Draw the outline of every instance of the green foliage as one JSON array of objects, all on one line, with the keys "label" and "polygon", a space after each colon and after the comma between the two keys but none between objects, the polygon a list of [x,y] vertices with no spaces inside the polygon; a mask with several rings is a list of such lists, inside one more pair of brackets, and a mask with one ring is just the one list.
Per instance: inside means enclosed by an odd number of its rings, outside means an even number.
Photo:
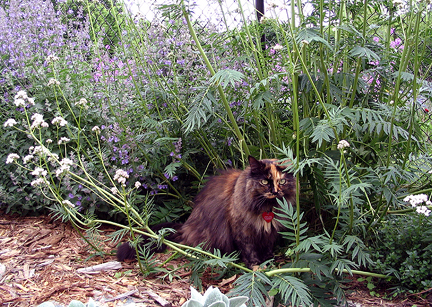
[{"label": "green foliage", "polygon": [[408,290],[414,292],[418,292],[430,288],[432,284],[432,261],[430,255],[432,247],[431,230],[431,218],[416,213],[407,215],[395,216],[389,219],[379,227],[377,235],[371,246],[371,254],[372,258],[375,262],[374,269],[381,272],[385,272],[396,277],[393,290],[398,293]]}]

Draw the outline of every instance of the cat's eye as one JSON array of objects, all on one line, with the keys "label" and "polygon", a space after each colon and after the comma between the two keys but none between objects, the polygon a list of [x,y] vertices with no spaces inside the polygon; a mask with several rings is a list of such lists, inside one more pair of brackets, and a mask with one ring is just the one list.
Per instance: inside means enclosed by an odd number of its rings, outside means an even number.
[{"label": "cat's eye", "polygon": [[287,183],[286,179],[280,179],[279,182],[280,185],[283,185]]},{"label": "cat's eye", "polygon": [[266,185],[270,182],[267,181],[269,180],[264,179],[260,180],[260,184],[265,185]]}]

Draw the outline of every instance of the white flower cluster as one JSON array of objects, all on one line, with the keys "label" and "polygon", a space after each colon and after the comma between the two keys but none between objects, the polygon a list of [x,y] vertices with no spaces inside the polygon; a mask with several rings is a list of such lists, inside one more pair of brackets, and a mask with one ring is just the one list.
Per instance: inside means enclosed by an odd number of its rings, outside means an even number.
[{"label": "white flower cluster", "polygon": [[47,171],[44,169],[40,167],[36,167],[31,173],[33,175],[37,177],[36,179],[31,182],[31,186],[36,187],[34,186],[48,185],[50,184],[48,180],[46,179]]},{"label": "white flower cluster", "polygon": [[61,137],[58,142],[58,145],[61,145],[62,143],[66,143],[70,141],[70,139],[66,137]]},{"label": "white flower cluster", "polygon": [[126,181],[129,177],[128,173],[126,171],[119,169],[118,171],[117,169],[115,176],[114,175],[114,180],[115,180],[119,183],[124,187],[126,186]]},{"label": "white flower cluster", "polygon": [[73,161],[71,159],[67,158],[64,158],[59,162],[60,166],[61,167],[56,170],[56,177],[59,177],[66,174],[70,171],[70,167],[73,165]]},{"label": "white flower cluster", "polygon": [[45,122],[43,118],[43,115],[36,113],[30,118],[34,121],[33,122],[30,128],[33,129],[40,127],[44,127],[45,128],[49,126],[48,123]]},{"label": "white flower cluster", "polygon": [[10,164],[16,162],[16,159],[17,161],[20,157],[19,155],[14,153],[10,153],[7,158],[6,160],[6,164]]},{"label": "white flower cluster", "polygon": [[92,129],[92,131],[96,133],[96,134],[100,134],[101,130],[98,126],[94,126]]},{"label": "white flower cluster", "polygon": [[59,86],[60,84],[61,83],[57,80],[53,78],[51,78],[47,84],[47,86],[55,86],[55,85]]},{"label": "white flower cluster", "polygon": [[274,49],[272,50],[278,51],[283,49],[283,46],[279,44],[277,44],[271,48]]},{"label": "white flower cluster", "polygon": [[55,56],[57,55],[52,54],[50,55],[46,58],[46,62],[49,64],[53,63],[57,61],[59,61],[59,57]]},{"label": "white flower cluster", "polygon": [[18,123],[14,120],[16,119],[9,118],[4,124],[4,127],[11,127],[15,125],[16,124]]},{"label": "white flower cluster", "polygon": [[68,124],[68,123],[65,119],[59,116],[55,117],[52,121],[53,126],[54,125],[59,124],[57,125],[64,126]]},{"label": "white flower cluster", "polygon": [[[426,216],[429,216],[432,211],[428,208],[428,206],[432,206],[432,201],[428,200],[428,196],[425,194],[420,194],[416,195],[410,195],[406,196],[403,200],[410,203],[413,208],[416,208],[416,212],[420,214],[422,214]],[[424,204],[426,205],[419,205],[421,204],[425,203]]]},{"label": "white flower cluster", "polygon": [[32,174],[32,175],[40,177],[43,177],[47,175],[47,171],[40,167],[36,167],[34,171],[30,173]]},{"label": "white flower cluster", "polygon": [[345,140],[340,140],[337,146],[337,149],[341,150],[345,148],[350,147],[350,144]]},{"label": "white flower cluster", "polygon": [[78,102],[75,103],[76,106],[79,106],[85,108],[87,110],[89,107],[88,102],[85,98],[81,98]]},{"label": "white flower cluster", "polygon": [[30,155],[25,156],[23,159],[23,163],[26,164],[31,161],[34,157],[34,156],[30,154]]},{"label": "white flower cluster", "polygon": [[38,146],[31,146],[29,149],[30,154],[32,154],[40,156],[50,156],[52,155],[48,148],[42,145]]},{"label": "white flower cluster", "polygon": [[14,98],[14,104],[18,107],[26,107],[26,102],[31,105],[34,105],[35,103],[33,98],[28,97],[27,93],[25,91],[21,90],[22,91],[18,91]]}]

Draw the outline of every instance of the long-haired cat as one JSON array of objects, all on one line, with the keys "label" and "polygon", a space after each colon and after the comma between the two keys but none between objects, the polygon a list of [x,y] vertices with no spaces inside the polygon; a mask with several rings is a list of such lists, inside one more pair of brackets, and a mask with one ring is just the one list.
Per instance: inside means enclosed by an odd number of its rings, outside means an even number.
[{"label": "long-haired cat", "polygon": [[[279,232],[284,228],[274,217],[274,210],[279,207],[277,200],[285,198],[289,203],[294,204],[295,200],[295,180],[292,174],[283,171],[286,167],[274,159],[258,160],[249,155],[249,166],[243,171],[235,169],[225,171],[220,175],[211,177],[202,190],[194,200],[194,207],[190,216],[184,224],[173,224],[167,223],[159,225],[154,229],[165,227],[175,228],[177,232],[167,237],[169,240],[194,247],[204,242],[204,248],[211,251],[215,248],[219,249],[222,253],[230,253],[234,251],[240,251],[242,261],[248,266],[259,264],[273,257],[273,247]],[[117,257],[120,261],[127,259],[134,259],[136,255],[135,250],[127,242],[118,248]]]}]

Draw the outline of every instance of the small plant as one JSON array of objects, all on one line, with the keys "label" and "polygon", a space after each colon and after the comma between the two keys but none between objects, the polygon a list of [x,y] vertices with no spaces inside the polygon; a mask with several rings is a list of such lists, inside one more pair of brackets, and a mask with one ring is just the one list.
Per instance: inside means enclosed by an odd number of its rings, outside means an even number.
[{"label": "small plant", "polygon": [[[390,217],[387,222],[382,225],[377,234],[377,240],[373,245],[371,254],[375,262],[374,268],[378,271],[394,275],[398,278],[397,285],[394,290],[399,293],[407,290],[412,291],[421,291],[432,287],[432,261],[430,254],[432,249],[431,228],[432,221],[426,206],[421,206],[419,202],[416,207],[418,211],[409,214]],[[405,198],[413,204],[413,199]],[[417,196],[414,200],[419,199]]]},{"label": "small plant", "polygon": [[244,296],[240,296],[231,298],[228,298],[226,295],[222,294],[218,288],[213,288],[211,285],[202,296],[198,291],[191,287],[191,298],[181,306],[184,307],[242,307],[246,307],[245,303],[248,301],[248,297]]}]

